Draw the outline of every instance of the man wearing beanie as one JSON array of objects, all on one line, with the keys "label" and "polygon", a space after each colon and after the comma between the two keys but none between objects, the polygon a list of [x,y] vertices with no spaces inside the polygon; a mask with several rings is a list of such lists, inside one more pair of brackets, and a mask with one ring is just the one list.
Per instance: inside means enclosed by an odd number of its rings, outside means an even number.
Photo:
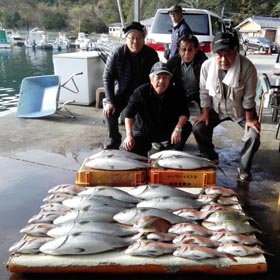
[{"label": "man wearing beanie", "polygon": [[218,161],[218,155],[215,150],[212,139],[214,128],[222,122],[229,120],[238,124],[244,129],[243,146],[241,150],[241,157],[238,170],[238,178],[242,181],[248,181],[252,180],[251,169],[254,155],[257,151],[260,145],[260,124],[257,117],[255,99],[256,95],[257,77],[257,70],[250,60],[238,53],[238,46],[239,42],[232,33],[217,33],[213,40],[213,57],[207,60],[202,64],[200,80],[200,97],[202,110],[202,114],[195,120],[193,127],[193,132],[202,156],[206,157],[214,161]]},{"label": "man wearing beanie", "polygon": [[158,56],[155,50],[145,45],[145,37],[146,33],[145,28],[140,22],[130,22],[123,30],[126,39],[125,44],[112,51],[107,60],[103,75],[103,82],[105,90],[105,104],[103,109],[103,113],[108,129],[108,138],[104,144],[104,149],[118,149],[121,143],[121,135],[119,131],[118,120],[121,113],[128,103],[129,96],[133,93],[134,89],[143,84],[149,82],[149,75],[152,65],[159,60]]}]

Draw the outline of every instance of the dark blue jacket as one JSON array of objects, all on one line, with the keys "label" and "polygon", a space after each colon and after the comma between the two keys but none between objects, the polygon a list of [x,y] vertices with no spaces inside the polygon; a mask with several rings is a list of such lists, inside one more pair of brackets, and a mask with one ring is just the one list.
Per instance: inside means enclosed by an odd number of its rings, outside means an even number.
[{"label": "dark blue jacket", "polygon": [[178,46],[177,48],[179,38],[183,36],[189,36],[189,34],[192,34],[192,31],[189,26],[185,21],[183,17],[182,20],[174,27],[172,29],[171,41],[170,54],[169,58],[170,58],[178,53]]},{"label": "dark blue jacket", "polygon": [[[115,95],[120,95],[126,99],[131,95],[136,87],[145,83],[149,83],[149,76],[150,70],[154,63],[160,60],[159,59],[156,51],[150,47],[144,45],[142,49],[138,54],[132,55],[127,46],[123,45],[114,50],[110,55],[107,60],[103,75],[103,82],[105,91],[105,95],[107,102],[114,103],[114,99]],[[136,73],[134,71],[136,67],[133,68],[133,59],[137,59],[138,63],[138,69]],[[135,57],[132,59],[133,55]]]}]

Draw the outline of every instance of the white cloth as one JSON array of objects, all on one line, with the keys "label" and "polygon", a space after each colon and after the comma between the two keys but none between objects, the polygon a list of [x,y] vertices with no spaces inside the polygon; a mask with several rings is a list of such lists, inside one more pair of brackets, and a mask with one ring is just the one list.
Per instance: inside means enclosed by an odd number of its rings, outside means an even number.
[{"label": "white cloth", "polygon": [[[240,67],[240,57],[238,53],[235,60],[235,61],[232,65],[228,70],[222,82],[228,86],[233,88],[238,87],[239,83]],[[216,94],[218,75],[218,66],[214,58],[212,58],[210,65],[206,82],[206,89],[209,90],[209,95],[214,97]]]}]

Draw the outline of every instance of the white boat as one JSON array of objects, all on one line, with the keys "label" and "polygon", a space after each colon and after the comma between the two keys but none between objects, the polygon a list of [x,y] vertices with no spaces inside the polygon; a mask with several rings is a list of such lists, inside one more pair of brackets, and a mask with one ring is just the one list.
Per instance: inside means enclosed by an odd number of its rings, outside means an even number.
[{"label": "white boat", "polygon": [[30,31],[29,30],[28,36],[24,43],[24,44],[26,47],[35,48],[43,48],[43,47],[46,42],[46,36],[44,31],[40,30],[37,29],[39,28],[35,28]]},{"label": "white boat", "polygon": [[8,38],[6,30],[2,29],[0,31],[0,48],[5,48],[7,49],[12,47],[12,41]]},{"label": "white boat", "polygon": [[53,49],[61,50],[65,50],[69,48],[70,40],[66,37],[65,33],[59,32],[58,36],[54,42],[53,45]]},{"label": "white boat", "polygon": [[10,38],[12,45],[23,46],[24,44],[25,38],[20,35],[18,31],[10,30],[12,31],[7,31],[7,35],[9,39]]},{"label": "white boat", "polygon": [[88,48],[88,46],[91,42],[91,41],[84,32],[79,32],[78,35],[77,39],[75,41],[75,45],[77,48],[86,49]]}]

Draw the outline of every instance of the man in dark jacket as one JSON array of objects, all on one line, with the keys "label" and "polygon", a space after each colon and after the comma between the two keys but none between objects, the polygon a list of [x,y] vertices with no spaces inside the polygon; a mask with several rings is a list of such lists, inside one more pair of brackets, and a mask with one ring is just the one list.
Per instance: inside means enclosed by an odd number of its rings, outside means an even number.
[{"label": "man in dark jacket", "polygon": [[170,85],[170,80],[172,75],[166,64],[157,61],[152,68],[150,76],[150,83],[138,87],[130,98],[126,110],[125,119],[126,137],[122,145],[124,149],[141,155],[146,156],[151,149],[153,142],[157,143],[165,141],[168,142],[167,149],[183,150],[185,144],[192,130],[192,126],[189,120],[189,111],[186,105],[185,97],[182,92],[176,91],[174,87]]},{"label": "man in dark jacket", "polygon": [[174,5],[176,6],[172,6],[169,10],[169,14],[171,18],[173,25],[171,39],[170,53],[168,57],[169,58],[173,57],[174,55],[178,54],[178,41],[180,37],[184,36],[188,36],[193,33],[191,29],[184,19],[182,7],[178,5]]},{"label": "man in dark jacket", "polygon": [[105,90],[105,102],[103,112],[108,129],[108,138],[104,144],[104,149],[118,149],[121,143],[121,136],[118,125],[118,119],[123,109],[126,107],[128,100],[134,89],[143,84],[149,82],[149,75],[152,65],[159,60],[158,56],[155,50],[145,45],[144,39],[146,34],[144,26],[138,22],[132,22],[126,26],[123,30],[126,37],[126,43],[123,45],[115,49],[110,55],[107,60],[103,76],[103,82]]},{"label": "man in dark jacket", "polygon": [[201,66],[204,61],[208,59],[204,52],[198,49],[199,43],[197,37],[193,35],[188,36],[184,36],[179,39],[178,45],[179,53],[168,60],[167,64],[169,68],[173,72],[172,82],[175,87],[179,90],[184,92],[187,98],[187,102],[195,101],[198,105],[200,107],[199,89],[200,73]]}]

